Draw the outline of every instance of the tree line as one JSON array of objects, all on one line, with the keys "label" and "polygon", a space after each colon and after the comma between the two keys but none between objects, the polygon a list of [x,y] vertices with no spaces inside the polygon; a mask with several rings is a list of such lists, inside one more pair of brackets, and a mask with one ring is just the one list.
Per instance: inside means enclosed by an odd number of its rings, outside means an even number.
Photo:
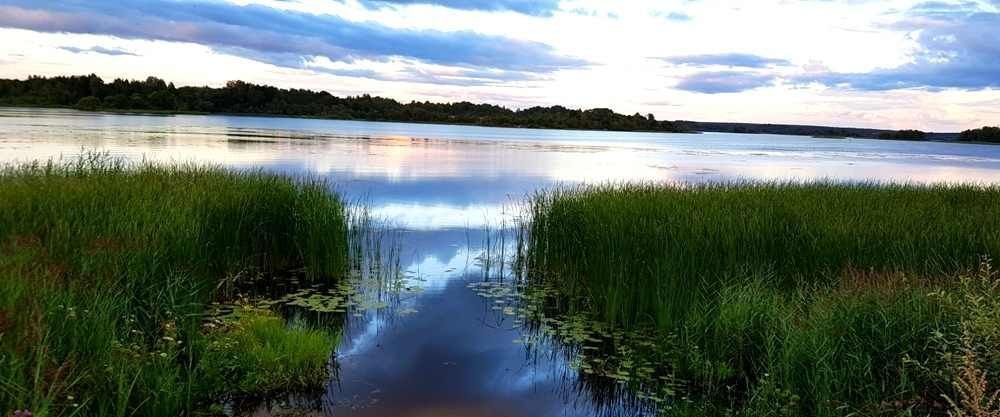
[{"label": "tree line", "polygon": [[966,130],[960,133],[959,140],[963,141],[1000,143],[1000,127],[994,126],[985,126],[981,128]]},{"label": "tree line", "polygon": [[82,76],[30,77],[26,79],[0,79],[0,106],[76,107],[82,110],[112,110],[244,114],[312,117],[355,120],[445,123],[488,126],[629,131],[766,133],[771,134],[916,140],[955,140],[985,142],[1000,142],[1000,128],[989,126],[960,133],[928,133],[917,130],[885,130],[799,125],[680,121],[659,121],[651,114],[623,115],[606,108],[583,110],[557,106],[543,107],[539,106],[517,110],[496,105],[467,102],[437,103],[426,101],[399,102],[393,99],[368,95],[338,97],[327,92],[301,89],[285,89],[239,81],[230,81],[222,88],[202,87],[178,87],[159,78],[149,77],[144,80],[116,79],[108,83],[94,74]]},{"label": "tree line", "polygon": [[139,80],[116,79],[110,83],[92,74],[85,76],[30,77],[25,80],[0,79],[0,105],[76,107],[83,110],[138,110],[300,116],[359,120],[448,123],[508,127],[677,132],[685,130],[673,121],[657,121],[653,115],[623,115],[606,108],[584,110],[570,109],[562,106],[538,107],[515,110],[496,105],[465,102],[446,103],[418,102],[402,103],[393,99],[367,95],[339,97],[326,92],[300,89],[285,89],[231,80],[223,88],[201,87],[179,87],[155,77]]},{"label": "tree line", "polygon": [[927,133],[919,130],[906,129],[908,130],[887,131],[878,133],[878,139],[906,140],[923,140],[927,138]]}]

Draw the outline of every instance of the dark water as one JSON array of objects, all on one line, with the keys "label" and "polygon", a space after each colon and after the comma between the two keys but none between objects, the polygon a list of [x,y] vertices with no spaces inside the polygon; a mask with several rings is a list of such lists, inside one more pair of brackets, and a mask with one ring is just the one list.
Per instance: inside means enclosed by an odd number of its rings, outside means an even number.
[{"label": "dark water", "polygon": [[[222,116],[145,116],[86,113],[67,110],[0,109],[0,162],[71,158],[83,152],[98,150],[136,160],[213,163],[233,167],[253,167],[293,174],[325,175],[349,198],[365,201],[377,216],[392,220],[400,229],[401,266],[413,290],[398,295],[398,303],[351,318],[337,352],[338,374],[310,414],[345,416],[562,416],[641,415],[626,397],[592,396],[555,346],[541,344],[528,348],[516,342],[521,332],[487,300],[476,295],[466,285],[483,277],[479,256],[485,240],[481,227],[503,223],[511,206],[533,190],[560,185],[614,181],[698,182],[740,179],[805,180],[815,179],[922,182],[1000,182],[1000,146],[865,140],[818,139],[788,136],[719,134],[695,135],[564,131]],[[279,414],[281,406],[259,408],[255,415]]]},{"label": "dark water", "polygon": [[442,238],[449,235],[455,241],[466,240],[463,232],[415,232],[403,238],[403,244],[424,247],[427,252],[414,258],[410,270],[426,278],[425,293],[406,301],[399,307],[416,311],[404,317],[376,317],[350,325],[348,341],[339,348],[340,378],[336,384],[331,385],[325,405],[329,415],[382,416],[583,416],[596,414],[592,403],[579,400],[575,387],[575,371],[570,370],[558,354],[545,348],[529,350],[513,342],[521,335],[511,322],[491,308],[492,302],[479,297],[467,288],[467,283],[483,278],[475,266],[465,273],[446,273],[452,268],[463,272],[467,259],[463,248],[457,248]]}]

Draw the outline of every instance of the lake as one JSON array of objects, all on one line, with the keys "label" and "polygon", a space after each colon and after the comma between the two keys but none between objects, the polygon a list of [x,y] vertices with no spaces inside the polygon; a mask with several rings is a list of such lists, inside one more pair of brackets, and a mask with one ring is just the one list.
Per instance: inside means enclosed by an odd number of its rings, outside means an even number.
[{"label": "lake", "polygon": [[[133,160],[210,163],[236,168],[256,168],[295,175],[322,175],[350,199],[368,205],[376,216],[391,221],[398,229],[402,270],[420,291],[408,292],[388,309],[368,312],[350,321],[337,355],[338,373],[316,404],[315,415],[360,416],[559,416],[641,415],[644,411],[624,396],[594,398],[555,346],[541,345],[528,348],[516,342],[521,331],[468,286],[483,277],[482,263],[477,260],[487,234],[482,228],[501,224],[527,194],[537,189],[586,183],[637,181],[688,183],[750,179],[784,181],[824,180],[935,183],[1000,183],[1000,146],[962,144],[717,133],[687,134],[569,131],[260,117],[125,115],[50,109],[0,108],[0,162],[70,160],[84,152],[100,151]],[[268,416],[283,405],[270,403],[254,414]]]}]

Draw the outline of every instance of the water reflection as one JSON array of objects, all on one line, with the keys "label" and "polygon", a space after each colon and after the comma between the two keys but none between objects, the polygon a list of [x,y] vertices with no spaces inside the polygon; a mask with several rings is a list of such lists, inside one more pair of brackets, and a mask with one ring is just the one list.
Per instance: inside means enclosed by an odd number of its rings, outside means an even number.
[{"label": "water reflection", "polygon": [[512,202],[539,188],[562,184],[628,181],[702,182],[748,178],[778,180],[834,179],[921,182],[1000,182],[1000,147],[986,145],[831,139],[765,135],[704,134],[700,135],[507,129],[413,124],[218,116],[131,116],[58,110],[16,109],[0,108],[0,162],[70,157],[95,149],[135,159],[182,162],[197,161],[237,167],[258,167],[295,174],[316,173],[330,177],[348,196],[365,199],[384,215],[399,219],[409,227],[428,230],[445,227],[478,226]]},{"label": "water reflection", "polygon": [[[296,411],[319,416],[538,416],[547,417],[643,415],[644,410],[632,403],[624,392],[594,400],[594,390],[568,364],[558,346],[549,343],[526,346],[515,342],[522,337],[523,330],[493,307],[493,301],[479,297],[466,286],[471,282],[480,282],[484,278],[479,257],[488,232],[449,229],[430,232],[418,231],[405,233],[402,238],[404,247],[419,248],[403,262],[409,278],[426,285],[421,295],[398,300],[394,309],[370,311],[349,321],[342,344],[337,348],[337,375],[320,398],[306,398],[297,403],[278,402],[260,407],[251,415],[260,416],[281,415],[297,405]],[[475,243],[464,245],[451,243],[462,240]]]},{"label": "water reflection", "polygon": [[[824,178],[860,180],[873,179],[928,182],[1000,181],[1000,146],[846,139],[827,139],[766,135],[705,134],[701,135],[560,131],[270,118],[211,116],[128,116],[74,112],[0,108],[0,148],[4,160],[25,160],[77,155],[83,149],[101,149],[128,157],[168,161],[195,161],[327,173],[341,180],[411,185],[404,199],[423,198],[424,193],[453,196],[461,187],[482,192],[522,192],[543,185],[560,182],[597,182],[615,180],[690,181],[725,178],[811,179]],[[482,201],[475,194],[465,200]],[[450,182],[446,188],[433,183]]]},{"label": "water reflection", "polygon": [[[236,168],[258,168],[295,175],[323,175],[351,200],[365,201],[377,216],[388,218],[404,229],[401,255],[406,275],[422,289],[401,296],[391,309],[372,311],[351,319],[343,345],[338,348],[340,376],[318,401],[316,415],[399,416],[538,416],[641,415],[616,393],[597,398],[577,393],[585,384],[549,344],[528,349],[513,342],[518,332],[500,321],[490,305],[465,287],[468,281],[482,278],[478,258],[485,236],[473,230],[500,223],[512,205],[536,189],[566,184],[624,181],[700,182],[733,179],[806,180],[813,179],[925,182],[1000,182],[1000,146],[865,140],[820,139],[766,135],[705,134],[701,135],[565,131],[223,116],[144,116],[85,113],[75,111],[0,108],[0,162],[72,157],[94,149],[136,160],[213,163]],[[266,406],[257,415],[270,414]]]},{"label": "water reflection", "polygon": [[[575,404],[559,392],[574,375],[558,360],[542,355],[528,356],[521,347],[511,343],[517,336],[516,331],[492,326],[488,321],[492,312],[463,285],[463,279],[451,280],[443,289],[421,297],[414,307],[419,313],[378,329],[362,332],[362,337],[354,338],[343,348],[347,355],[338,359],[341,365],[339,386],[330,388],[328,410],[330,415],[385,416],[460,415],[467,416],[560,416],[593,415],[586,404]],[[379,332],[376,343],[372,342],[371,331]],[[364,345],[362,349],[355,349],[355,344]]]}]

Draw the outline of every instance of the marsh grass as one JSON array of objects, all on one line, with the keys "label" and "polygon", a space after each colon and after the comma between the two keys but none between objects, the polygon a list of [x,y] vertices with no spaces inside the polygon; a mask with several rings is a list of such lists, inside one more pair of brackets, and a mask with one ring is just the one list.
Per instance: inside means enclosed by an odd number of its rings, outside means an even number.
[{"label": "marsh grass", "polygon": [[199,366],[205,385],[212,388],[215,396],[258,396],[264,394],[309,390],[323,387],[329,376],[327,369],[332,351],[338,342],[339,335],[310,326],[300,319],[294,319],[289,323],[269,310],[245,307],[227,317],[221,326],[212,330],[202,341],[203,355]]},{"label": "marsh grass", "polygon": [[[201,321],[208,303],[223,295],[234,281],[300,267],[308,281],[334,281],[347,271],[347,229],[343,204],[322,182],[281,177],[254,171],[229,171],[213,167],[130,164],[102,155],[88,155],[70,164],[40,163],[4,167],[0,173],[0,381],[0,410],[29,409],[36,415],[173,416],[191,412],[219,387],[206,385],[200,369],[204,352],[196,348],[205,336]],[[274,322],[267,320],[267,330],[280,334]]]},{"label": "marsh grass", "polygon": [[[978,323],[979,334],[988,334],[980,356],[997,358],[993,335],[998,325],[996,303],[984,304],[998,293],[994,289],[977,292],[982,308],[970,307],[969,290],[958,277],[976,275],[984,256],[1000,255],[1000,188],[984,186],[914,186],[879,184],[826,184],[734,183],[695,186],[609,185],[540,192],[531,201],[518,263],[527,283],[556,289],[558,309],[569,316],[581,315],[610,328],[658,332],[657,348],[647,354],[661,369],[685,381],[684,395],[700,402],[665,401],[664,409],[673,413],[769,415],[846,415],[943,414],[946,409],[942,394],[953,393],[954,361],[943,360],[942,339],[955,340],[961,323]],[[590,357],[609,353],[592,351]]]},{"label": "marsh grass", "polygon": [[549,273],[572,295],[587,296],[592,308],[610,322],[673,324],[703,298],[728,283],[753,275],[771,287],[785,290],[834,283],[849,271],[914,274],[923,277],[952,276],[978,268],[980,255],[1000,255],[1000,188],[972,186],[935,186],[804,184],[735,183],[681,187],[646,185],[599,186],[538,193],[531,203],[529,262],[533,271]]}]

